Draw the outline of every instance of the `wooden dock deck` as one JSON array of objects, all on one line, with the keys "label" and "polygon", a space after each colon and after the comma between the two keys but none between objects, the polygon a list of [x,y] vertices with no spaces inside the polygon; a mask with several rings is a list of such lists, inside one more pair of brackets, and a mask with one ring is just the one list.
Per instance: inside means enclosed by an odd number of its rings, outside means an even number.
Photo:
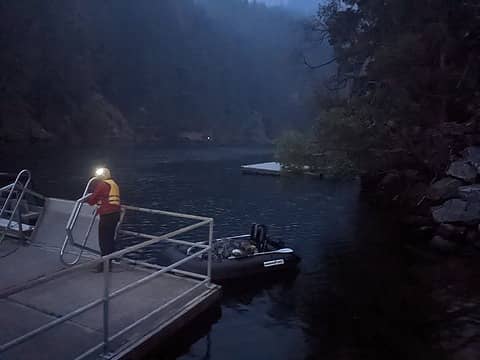
[{"label": "wooden dock deck", "polygon": [[[109,341],[108,356],[103,356],[104,326],[104,293],[106,277],[104,273],[95,273],[90,265],[91,257],[83,257],[78,265],[67,268],[60,261],[59,248],[64,236],[63,219],[58,226],[58,218],[68,213],[61,210],[62,205],[68,210],[73,205],[51,198],[51,204],[47,203],[42,225],[36,230],[38,239],[26,246],[13,239],[7,237],[0,245],[0,360],[60,359],[105,359],[140,358],[142,354],[151,350],[151,345],[166,340],[175,331],[185,326],[203,311],[218,302],[221,292],[220,287],[193,277],[171,273],[163,273],[109,300],[108,311],[109,336],[117,336]],[[134,265],[122,261],[114,266],[108,277],[110,295],[158,270]],[[95,306],[25,341],[6,348],[6,344],[47,324],[66,316],[74,311],[98,300]],[[56,218],[56,227],[47,225]],[[87,224],[86,218],[78,222]]]}]

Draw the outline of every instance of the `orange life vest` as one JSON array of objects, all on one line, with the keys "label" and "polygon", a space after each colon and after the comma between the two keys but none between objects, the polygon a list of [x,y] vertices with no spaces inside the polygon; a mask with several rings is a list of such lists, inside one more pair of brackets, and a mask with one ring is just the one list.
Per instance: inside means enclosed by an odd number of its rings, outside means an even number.
[{"label": "orange life vest", "polygon": [[107,200],[109,204],[114,205],[120,205],[120,194],[119,187],[113,179],[108,179],[103,181],[110,185],[110,189]]}]

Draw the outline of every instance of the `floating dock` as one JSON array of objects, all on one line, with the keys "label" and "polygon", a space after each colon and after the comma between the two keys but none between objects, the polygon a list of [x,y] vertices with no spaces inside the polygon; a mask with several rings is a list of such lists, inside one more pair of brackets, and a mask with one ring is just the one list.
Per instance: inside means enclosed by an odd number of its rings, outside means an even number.
[{"label": "floating dock", "polygon": [[265,175],[277,176],[284,175],[290,175],[294,174],[299,175],[303,175],[321,178],[323,174],[311,170],[310,166],[305,166],[300,169],[295,169],[295,171],[284,166],[278,162],[265,162],[267,163],[262,163],[246,165],[242,165],[241,168],[242,173],[246,174]]},{"label": "floating dock", "polygon": [[[137,359],[149,352],[208,308],[218,303],[221,293],[220,287],[211,283],[208,275],[183,272],[175,269],[178,264],[169,265],[164,267],[143,262],[135,262],[124,258],[113,265],[112,271],[94,272],[92,268],[103,262],[106,271],[110,260],[120,258],[127,253],[158,242],[178,242],[171,237],[205,225],[210,226],[210,237],[213,224],[212,219],[153,210],[125,207],[126,211],[141,211],[196,220],[194,224],[161,236],[131,233],[145,242],[116,252],[110,257],[99,258],[90,252],[84,252],[75,266],[67,266],[60,259],[60,249],[65,238],[65,228],[76,202],[45,197],[40,216],[28,241],[7,236],[0,244],[0,360],[99,359]],[[85,233],[90,224],[97,225],[94,209],[86,205],[79,210],[75,226],[74,237]],[[71,245],[64,255],[71,259],[79,255],[79,248]],[[89,243],[95,251],[97,242],[96,231],[92,231]],[[210,251],[210,245],[198,245],[203,248],[200,252]]]},{"label": "floating dock", "polygon": [[267,162],[265,163],[261,163],[241,166],[242,173],[248,174],[269,175],[277,176],[281,175],[282,171],[282,165],[278,162]]}]

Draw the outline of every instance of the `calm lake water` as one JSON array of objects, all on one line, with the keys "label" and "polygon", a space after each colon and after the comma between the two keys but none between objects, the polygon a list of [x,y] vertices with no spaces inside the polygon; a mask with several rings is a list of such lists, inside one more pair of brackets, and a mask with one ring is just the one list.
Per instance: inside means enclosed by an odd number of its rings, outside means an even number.
[{"label": "calm lake water", "polygon": [[[329,181],[300,177],[268,177],[241,175],[239,168],[241,164],[272,160],[271,149],[260,148],[196,147],[186,148],[129,147],[123,148],[66,150],[61,148],[33,148],[17,152],[1,170],[16,171],[24,167],[32,169],[35,188],[48,196],[78,198],[94,167],[99,164],[108,164],[121,187],[123,202],[134,205],[197,214],[215,218],[215,236],[246,234],[252,222],[269,224],[271,236],[283,240],[287,246],[293,247],[302,258],[298,273],[275,278],[257,279],[236,282],[226,287],[220,308],[209,312],[172,340],[168,347],[152,355],[147,359],[336,359],[443,359],[432,348],[429,320],[433,305],[427,289],[415,281],[410,272],[408,257],[400,247],[399,230],[386,216],[373,210],[361,197],[358,182]],[[148,257],[161,256],[161,248],[144,255]],[[148,222],[150,229],[162,228],[162,223]]]}]

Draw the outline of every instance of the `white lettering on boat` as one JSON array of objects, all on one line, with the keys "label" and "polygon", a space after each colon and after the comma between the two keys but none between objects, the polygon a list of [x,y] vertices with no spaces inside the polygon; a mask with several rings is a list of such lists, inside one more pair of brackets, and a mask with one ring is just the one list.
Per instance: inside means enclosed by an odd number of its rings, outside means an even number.
[{"label": "white lettering on boat", "polygon": [[269,267],[273,266],[284,265],[284,261],[283,259],[279,259],[277,260],[265,261],[264,263],[264,267]]}]

